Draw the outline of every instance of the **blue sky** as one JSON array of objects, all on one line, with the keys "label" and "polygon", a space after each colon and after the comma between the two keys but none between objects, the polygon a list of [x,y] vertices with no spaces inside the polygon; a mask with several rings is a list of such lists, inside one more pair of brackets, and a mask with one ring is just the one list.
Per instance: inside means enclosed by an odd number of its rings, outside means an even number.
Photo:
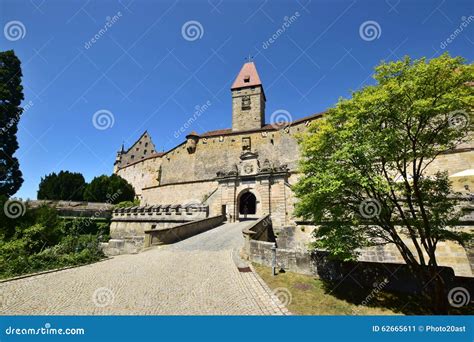
[{"label": "blue sky", "polygon": [[[231,100],[230,87],[246,56],[253,56],[267,95],[267,122],[275,110],[287,110],[294,119],[322,111],[334,105],[339,97],[348,97],[351,91],[373,82],[371,78],[373,67],[383,60],[395,60],[407,55],[417,58],[438,56],[445,51],[462,56],[472,63],[474,56],[474,17],[474,1],[415,1],[411,0],[369,1],[206,1],[172,1],[126,0],[117,1],[1,0],[0,5],[0,50],[14,49],[23,63],[24,105],[27,109],[21,119],[18,136],[20,147],[16,154],[25,180],[17,196],[24,198],[35,198],[40,178],[53,171],[68,170],[83,173],[88,181],[99,174],[111,174],[116,153],[123,141],[128,148],[147,128],[158,150],[168,150],[183,140],[184,136],[175,137],[175,133],[194,113],[196,106],[211,104],[188,130],[200,132],[231,127]],[[96,112],[98,116],[112,121],[92,121]],[[462,32],[453,34],[465,22]],[[454,39],[447,44],[446,39],[454,34]],[[285,32],[276,33],[285,25]]]}]

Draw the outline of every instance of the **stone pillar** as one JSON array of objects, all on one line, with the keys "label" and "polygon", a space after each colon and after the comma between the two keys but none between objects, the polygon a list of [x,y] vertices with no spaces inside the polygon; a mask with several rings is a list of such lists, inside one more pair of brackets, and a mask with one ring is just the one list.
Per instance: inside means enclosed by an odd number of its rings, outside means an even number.
[{"label": "stone pillar", "polygon": [[274,180],[271,190],[272,221],[275,227],[281,227],[285,225],[286,221],[286,202],[284,185],[284,177],[279,177]]},{"label": "stone pillar", "polygon": [[257,179],[255,187],[256,192],[260,195],[260,201],[259,205],[261,206],[259,214],[263,216],[271,213],[272,208],[271,207],[271,191],[270,193],[271,186],[271,182],[269,176],[263,175],[265,176],[257,176]]},{"label": "stone pillar", "polygon": [[235,190],[236,192],[237,180],[235,179],[227,179],[219,182],[219,187],[221,187],[221,205],[226,205],[227,209],[227,212],[229,216],[229,222],[235,222],[237,212],[236,197]]}]

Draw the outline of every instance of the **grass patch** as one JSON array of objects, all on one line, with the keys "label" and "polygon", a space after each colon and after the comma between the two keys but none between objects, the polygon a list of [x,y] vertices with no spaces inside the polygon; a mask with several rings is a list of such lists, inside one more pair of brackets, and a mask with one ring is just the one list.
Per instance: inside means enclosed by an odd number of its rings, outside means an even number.
[{"label": "grass patch", "polygon": [[[271,289],[283,288],[288,290],[291,294],[291,300],[287,307],[292,313],[299,315],[401,315],[405,314],[418,315],[432,314],[430,310],[422,303],[419,296],[411,295],[390,293],[373,289],[361,288],[357,285],[352,284],[324,281],[310,276],[287,272],[272,276],[271,268],[254,264],[254,268]],[[461,309],[454,309],[449,314],[472,314],[472,309],[465,307]]]}]

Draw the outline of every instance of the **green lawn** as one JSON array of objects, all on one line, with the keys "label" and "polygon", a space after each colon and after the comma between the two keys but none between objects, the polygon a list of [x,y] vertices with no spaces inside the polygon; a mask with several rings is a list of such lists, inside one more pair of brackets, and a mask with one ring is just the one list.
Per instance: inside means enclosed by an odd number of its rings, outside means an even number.
[{"label": "green lawn", "polygon": [[[280,273],[275,276],[271,276],[271,268],[254,264],[255,269],[272,290],[279,288],[287,289],[291,295],[291,300],[287,307],[293,314],[302,315],[392,315],[415,314],[422,315],[431,313],[423,304],[420,296],[388,293],[371,289],[361,289],[358,285],[333,283],[325,281],[309,276],[288,272]],[[462,311],[454,308],[450,314],[473,314],[472,309],[464,307]]]}]

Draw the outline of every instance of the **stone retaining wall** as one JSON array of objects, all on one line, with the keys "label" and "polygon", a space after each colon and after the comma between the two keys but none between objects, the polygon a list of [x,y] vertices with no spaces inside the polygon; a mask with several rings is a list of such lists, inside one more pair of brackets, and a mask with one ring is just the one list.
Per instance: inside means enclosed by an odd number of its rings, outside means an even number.
[{"label": "stone retaining wall", "polygon": [[[277,248],[276,253],[277,271],[282,269],[286,271],[309,275],[325,281],[352,283],[356,286],[373,287],[382,287],[388,291],[400,292],[413,294],[420,293],[425,284],[414,278],[413,273],[406,264],[357,261],[359,262],[342,262],[330,259],[325,251],[315,251],[311,252]],[[275,243],[260,241],[250,241],[250,260],[272,268],[273,251],[272,247]],[[448,290],[457,286],[462,286],[474,295],[474,277],[457,276],[451,267],[439,267],[438,271],[445,279]]]},{"label": "stone retaining wall", "polygon": [[74,201],[39,200],[29,200],[25,202],[28,208],[38,208],[45,205],[56,210],[61,217],[76,217],[110,219],[114,205],[109,203]]},{"label": "stone retaining wall", "polygon": [[220,215],[191,222],[170,228],[160,229],[154,229],[145,231],[145,248],[154,245],[169,244],[177,242],[214,228],[222,224],[225,219],[225,215]]},{"label": "stone retaining wall", "polygon": [[114,210],[112,217],[110,231],[111,239],[121,239],[134,236],[144,236],[146,230],[171,228],[182,224],[202,219],[208,217],[208,206],[197,204],[192,204],[187,206],[177,205],[167,205],[141,206],[126,208],[119,208]]}]

